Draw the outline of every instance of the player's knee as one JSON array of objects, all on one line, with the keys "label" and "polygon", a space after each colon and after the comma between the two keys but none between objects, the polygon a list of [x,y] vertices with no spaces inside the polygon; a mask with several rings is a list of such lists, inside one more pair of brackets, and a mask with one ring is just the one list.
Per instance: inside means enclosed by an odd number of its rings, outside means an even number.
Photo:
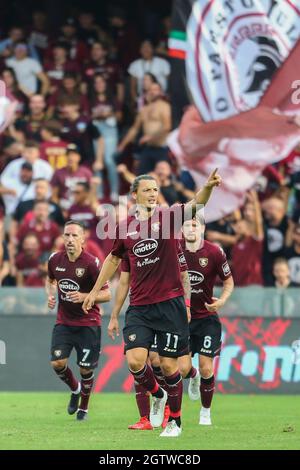
[{"label": "player's knee", "polygon": [[92,369],[80,367],[80,370],[79,368],[81,376],[90,375],[93,371]]},{"label": "player's knee", "polygon": [[160,367],[161,363],[160,365],[160,359],[158,353],[154,352],[150,352],[149,355],[150,360],[152,368],[153,367]]},{"label": "player's knee", "polygon": [[175,373],[178,369],[177,361],[175,364],[173,361],[169,361],[165,359],[161,360],[161,369],[163,373],[164,376],[169,376]]},{"label": "player's knee", "polygon": [[185,365],[180,365],[179,367],[179,371],[182,377],[185,378],[187,376],[191,369],[191,368],[190,364],[189,366]]},{"label": "player's knee", "polygon": [[202,377],[206,379],[209,378],[213,375],[213,368],[209,366],[202,366],[200,369],[201,378]]},{"label": "player's knee", "polygon": [[67,362],[67,359],[61,359],[59,360],[51,361],[51,366],[52,364],[53,369],[60,370],[58,369],[62,369],[66,366]]},{"label": "player's knee", "polygon": [[128,359],[128,365],[129,369],[133,372],[137,372],[141,370],[145,366],[145,362],[142,358],[136,357],[131,357],[129,358]]}]

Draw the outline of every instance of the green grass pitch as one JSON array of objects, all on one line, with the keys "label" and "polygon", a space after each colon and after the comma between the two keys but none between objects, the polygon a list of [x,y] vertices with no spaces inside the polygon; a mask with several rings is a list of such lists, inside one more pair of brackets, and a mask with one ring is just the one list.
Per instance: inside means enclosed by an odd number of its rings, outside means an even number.
[{"label": "green grass pitch", "polygon": [[300,449],[300,396],[215,395],[212,414],[213,427],[198,426],[199,403],[189,401],[188,397],[184,395],[183,414],[183,434],[177,439],[164,439],[159,437],[160,430],[148,431],[128,431],[127,424],[135,422],[137,416],[134,395],[105,393],[92,395],[89,418],[86,422],[76,422],[74,416],[67,415],[66,410],[69,394],[65,393],[16,393],[2,392],[0,396],[0,414],[1,418],[0,435],[0,449],[59,449],[134,450],[164,450],[247,449]]}]

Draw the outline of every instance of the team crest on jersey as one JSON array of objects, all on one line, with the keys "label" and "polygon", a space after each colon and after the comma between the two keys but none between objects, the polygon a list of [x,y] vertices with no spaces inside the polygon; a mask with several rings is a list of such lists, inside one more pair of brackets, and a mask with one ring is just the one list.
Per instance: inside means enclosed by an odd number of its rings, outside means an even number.
[{"label": "team crest on jersey", "polygon": [[205,267],[208,265],[208,258],[204,258],[206,257],[202,258],[199,258],[199,262],[200,266],[204,268]]},{"label": "team crest on jersey", "polygon": [[56,357],[60,357],[62,355],[62,351],[60,350],[55,350],[54,353],[55,358]]},{"label": "team crest on jersey", "polygon": [[154,232],[159,232],[160,226],[160,222],[155,222],[153,223],[152,223],[151,227]]},{"label": "team crest on jersey", "polygon": [[128,335],[130,336],[128,337],[131,342],[134,342],[136,338],[136,334],[130,334],[132,335]]},{"label": "team crest on jersey", "polygon": [[85,272],[85,268],[76,268],[76,273],[77,277],[81,277],[83,276]]}]

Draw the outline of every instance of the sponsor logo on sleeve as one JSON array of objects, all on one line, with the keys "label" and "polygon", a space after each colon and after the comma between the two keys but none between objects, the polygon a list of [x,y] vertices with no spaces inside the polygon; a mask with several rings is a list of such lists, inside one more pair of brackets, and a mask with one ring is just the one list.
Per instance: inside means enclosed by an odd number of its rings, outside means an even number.
[{"label": "sponsor logo on sleeve", "polygon": [[186,264],[186,260],[184,255],[183,253],[178,256],[179,263],[181,266],[185,266]]},{"label": "sponsor logo on sleeve", "polygon": [[224,275],[229,275],[231,271],[230,272],[230,268],[228,263],[227,260],[224,264],[223,262],[222,268]]}]

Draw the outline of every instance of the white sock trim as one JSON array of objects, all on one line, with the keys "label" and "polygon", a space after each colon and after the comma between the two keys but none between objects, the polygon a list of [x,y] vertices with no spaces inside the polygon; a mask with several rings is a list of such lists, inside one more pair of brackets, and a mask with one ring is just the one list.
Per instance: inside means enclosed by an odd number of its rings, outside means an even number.
[{"label": "white sock trim", "polygon": [[77,395],[78,394],[81,392],[81,384],[82,383],[78,382],[78,386],[76,391],[72,391],[72,393]]}]

